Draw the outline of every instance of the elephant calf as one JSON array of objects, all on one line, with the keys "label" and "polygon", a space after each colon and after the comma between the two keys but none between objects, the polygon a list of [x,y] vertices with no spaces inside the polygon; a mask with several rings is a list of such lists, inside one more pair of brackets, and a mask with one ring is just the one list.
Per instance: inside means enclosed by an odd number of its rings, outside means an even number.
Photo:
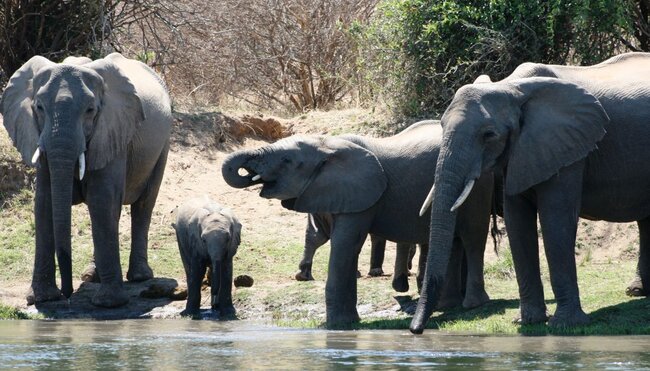
[{"label": "elephant calf", "polygon": [[211,285],[211,306],[213,310],[218,310],[221,317],[233,316],[236,312],[232,302],[231,294],[233,269],[233,258],[237,251],[240,241],[241,225],[230,209],[223,207],[206,196],[191,199],[178,208],[176,222],[171,225],[175,228],[180,253],[186,275],[188,294],[186,308],[181,315],[196,315],[200,311],[201,285],[207,266],[212,268]]}]

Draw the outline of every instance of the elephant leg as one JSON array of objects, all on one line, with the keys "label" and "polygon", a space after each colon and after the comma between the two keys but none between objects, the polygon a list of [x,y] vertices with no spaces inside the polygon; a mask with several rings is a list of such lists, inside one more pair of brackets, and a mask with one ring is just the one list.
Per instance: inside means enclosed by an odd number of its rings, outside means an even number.
[{"label": "elephant leg", "polygon": [[409,273],[407,268],[408,264],[409,256],[412,244],[404,243],[396,243],[396,254],[394,271],[392,283],[392,287],[395,291],[400,292],[409,292],[408,272]]},{"label": "elephant leg", "polygon": [[420,244],[420,254],[418,260],[418,271],[416,277],[416,282],[419,293],[422,287],[426,269],[426,265],[429,247],[428,243],[424,244]]},{"label": "elephant leg", "polygon": [[314,216],[314,214],[309,214],[305,234],[305,243],[303,253],[303,257],[299,265],[299,272],[296,272],[295,279],[299,281],[309,281],[313,280],[312,271],[313,258],[317,249],[328,241],[329,242],[330,224],[325,222],[321,216]]},{"label": "elephant leg", "polygon": [[520,311],[514,322],[525,324],[544,322],[548,319],[544,298],[543,287],[540,273],[539,248],[537,234],[537,210],[534,204],[522,194],[511,196],[505,196],[504,201],[504,209],[506,220],[506,226],[512,254],[520,296]]},{"label": "elephant leg", "polygon": [[437,309],[448,309],[460,306],[463,300],[461,292],[461,276],[463,253],[463,248],[462,241],[459,237],[455,237],[453,241],[453,245],[447,269],[446,276],[437,305]]},{"label": "elephant leg", "polygon": [[64,298],[56,285],[54,237],[52,218],[52,208],[51,193],[49,173],[46,166],[42,164],[38,167],[36,181],[36,191],[34,207],[35,223],[35,252],[32,282],[26,298],[28,305],[48,301]]},{"label": "elephant leg", "polygon": [[328,327],[343,327],[359,321],[359,316],[356,308],[357,298],[357,281],[356,277],[358,265],[358,255],[363,245],[369,229],[369,222],[364,226],[361,216],[357,212],[354,216],[342,215],[336,220],[336,226],[332,232],[331,248],[328,269],[328,275],[325,292],[326,300],[326,322]]},{"label": "elephant leg", "polygon": [[205,260],[197,256],[188,256],[187,262],[184,261],[188,292],[186,306],[185,310],[181,312],[181,316],[195,316],[200,313],[201,295],[201,285],[206,272],[206,267]]},{"label": "elephant leg", "polygon": [[540,222],[553,292],[557,303],[556,311],[549,321],[549,326],[574,326],[588,323],[589,319],[582,309],[579,296],[575,257],[575,244],[581,199],[583,168],[582,163],[577,163],[561,170],[559,175],[552,178],[536,187]]},{"label": "elephant leg", "polygon": [[223,319],[234,318],[236,311],[233,305],[232,298],[233,267],[232,261],[232,257],[230,257],[221,262],[222,266],[221,271],[220,288],[219,286],[218,301],[220,314],[220,318]]},{"label": "elephant leg", "polygon": [[416,253],[417,248],[416,244],[411,244],[409,250],[408,254],[407,267],[410,276],[411,271],[413,267],[412,262],[414,257]]},{"label": "elephant leg", "polygon": [[168,142],[163,149],[144,191],[135,203],[131,204],[131,219],[132,235],[131,248],[127,278],[130,281],[135,282],[144,281],[153,278],[153,272],[148,263],[148,234],[153,210],[162,180],[166,163],[169,146]]},{"label": "elephant leg", "polygon": [[386,239],[370,234],[371,242],[371,246],[370,269],[368,275],[374,277],[382,276],[384,273],[382,268],[385,255]]},{"label": "elephant leg", "polygon": [[650,287],[650,217],[643,220],[637,221],[640,239],[640,249],[636,272],[634,280],[629,284],[626,290],[626,294],[630,296],[648,296],[650,291],[644,289],[644,287]]},{"label": "elephant leg", "polygon": [[125,162],[118,159],[112,166],[94,171],[92,174],[88,174],[86,200],[91,220],[94,248],[97,270],[100,276],[101,284],[91,301],[94,305],[104,307],[117,307],[125,304],[130,300],[123,286],[119,249],[119,225],[124,189],[124,182],[115,182],[115,179],[124,179],[125,169]]}]

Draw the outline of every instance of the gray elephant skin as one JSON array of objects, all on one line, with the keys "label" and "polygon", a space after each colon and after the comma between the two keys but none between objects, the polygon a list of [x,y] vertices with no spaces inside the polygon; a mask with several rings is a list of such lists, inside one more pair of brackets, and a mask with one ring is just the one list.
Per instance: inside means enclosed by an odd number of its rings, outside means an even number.
[{"label": "gray elephant skin", "polygon": [[201,298],[201,287],[207,268],[211,268],[211,306],[213,311],[218,311],[220,319],[234,316],[236,312],[232,302],[233,260],[240,243],[241,225],[231,210],[220,205],[206,196],[190,199],[178,208],[176,221],[173,225],[176,233],[179,250],[186,276],[188,291],[186,309],[180,314],[193,316],[199,314]]},{"label": "gray elephant skin", "polygon": [[[293,136],[255,150],[238,151],[228,156],[222,166],[222,173],[227,183],[237,189],[262,184],[260,197],[279,199],[285,208],[306,213],[330,213],[334,219],[330,239],[331,246],[326,285],[326,323],[328,327],[343,327],[360,320],[356,308],[358,255],[368,233],[393,241],[408,243],[427,243],[429,234],[428,215],[420,217],[418,211],[435,176],[429,171],[430,164],[437,160],[442,131],[437,121],[425,121],[413,125],[396,136],[385,138],[367,138],[349,135],[344,137],[314,136]],[[488,300],[483,283],[483,256],[489,222],[493,176],[483,176],[460,214],[466,217],[456,225],[457,243],[462,244],[468,252],[469,271],[473,284],[468,284],[467,303],[474,301],[481,303]]]},{"label": "gray elephant skin", "polygon": [[[640,234],[640,252],[638,272],[644,287],[650,287],[650,153],[650,53],[629,53],[617,56],[594,66],[576,67],[528,63],[520,65],[510,76],[499,82],[467,85],[458,90],[442,118],[443,140],[440,157],[437,163],[431,215],[431,252],[427,264],[427,271],[422,294],[410,328],[413,333],[421,333],[434,307],[446,265],[457,215],[450,210],[457,197],[484,172],[498,170],[504,173],[504,214],[519,288],[520,308],[517,320],[524,324],[548,321],[550,326],[572,326],[588,323],[589,319],[580,306],[574,253],[578,218],[619,222],[637,221]],[[557,303],[555,314],[549,319],[547,315],[539,264],[537,222],[539,217],[553,292]]]},{"label": "gray elephant skin", "polygon": [[[302,260],[299,264],[299,270],[295,275],[295,279],[299,281],[309,281],[314,280],[312,273],[313,258],[317,249],[329,241],[333,224],[333,215],[326,213],[309,213],[305,234],[305,241]],[[416,252],[416,245],[405,243],[397,243],[392,286],[397,292],[407,292],[409,288],[408,278],[412,264],[412,260]],[[376,277],[384,275],[383,266],[386,244],[386,239],[370,233],[371,246],[370,269],[367,276]],[[426,262],[427,245],[422,245],[421,250],[416,281],[419,291],[424,275],[424,269]],[[458,294],[454,297],[463,296],[462,292],[459,287]],[[449,298],[450,307],[454,298]]]},{"label": "gray elephant skin", "polygon": [[[325,213],[309,213],[305,233],[305,239],[303,257],[299,265],[299,269],[294,278],[299,281],[309,281],[314,280],[312,273],[313,258],[317,249],[329,241],[332,228],[333,219],[331,214]],[[382,266],[384,260],[386,240],[380,237],[371,234],[371,252],[369,276],[376,277],[384,274]]]},{"label": "gray elephant skin", "polygon": [[[35,203],[35,256],[32,283],[27,299],[30,304],[72,296],[71,229],[71,205],[83,202],[87,204],[91,220],[96,268],[102,284],[91,300],[94,305],[115,308],[129,301],[123,287],[119,253],[118,224],[122,205],[131,205],[132,240],[127,278],[132,281],[146,280],[154,276],[147,260],[148,231],[152,212],[163,175],[169,144],[169,135],[172,121],[169,96],[161,79],[146,65],[114,53],[102,59],[91,61],[87,58],[70,58],[59,64],[40,56],[33,57],[14,73],[5,90],[0,103],[6,129],[25,163],[37,165]],[[61,275],[61,290],[57,286],[55,280],[55,251]]]}]

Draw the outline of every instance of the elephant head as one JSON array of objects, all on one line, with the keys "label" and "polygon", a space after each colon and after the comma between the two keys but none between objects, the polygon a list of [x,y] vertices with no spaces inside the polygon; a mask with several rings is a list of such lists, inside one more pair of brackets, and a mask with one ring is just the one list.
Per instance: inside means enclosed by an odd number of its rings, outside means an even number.
[{"label": "elephant head", "polygon": [[52,192],[44,198],[51,199],[53,237],[61,274],[61,291],[68,298],[72,292],[70,231],[73,182],[83,180],[85,172],[101,169],[117,156],[125,152],[138,123],[144,120],[143,107],[133,85],[110,60],[104,59],[91,62],[86,58],[77,58],[61,64],[54,63],[43,57],[34,56],[13,74],[3,94],[0,106],[4,119],[4,125],[26,164],[39,166],[39,173],[47,174],[50,181],[50,190],[37,189],[37,198],[41,192]]},{"label": "elephant head", "polygon": [[414,333],[421,333],[436,304],[444,278],[451,251],[457,209],[463,202],[471,190],[475,180],[484,172],[492,170],[502,170],[505,175],[505,195],[518,194],[552,177],[558,170],[586,157],[588,153],[596,148],[596,144],[604,135],[608,117],[597,98],[577,85],[554,78],[534,77],[498,82],[467,85],[458,90],[441,120],[443,127],[443,141],[436,168],[434,186],[427,201],[433,200],[431,215],[430,246],[422,292],[410,329]]},{"label": "elephant head", "polygon": [[377,202],[387,187],[387,178],[379,161],[373,153],[362,147],[342,138],[321,136],[293,136],[255,150],[244,150],[233,153],[223,163],[222,174],[228,184],[236,188],[243,188],[258,184],[263,184],[260,196],[282,200],[282,205],[287,208],[301,212],[318,213],[348,213],[366,210]]}]

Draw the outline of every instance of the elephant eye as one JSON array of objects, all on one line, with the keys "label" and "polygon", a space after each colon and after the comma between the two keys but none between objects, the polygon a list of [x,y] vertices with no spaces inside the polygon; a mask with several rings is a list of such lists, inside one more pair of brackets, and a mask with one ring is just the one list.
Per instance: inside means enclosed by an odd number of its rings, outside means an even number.
[{"label": "elephant eye", "polygon": [[498,134],[496,131],[492,130],[488,130],[483,133],[483,141],[485,142],[489,142],[497,139],[498,135]]},{"label": "elephant eye", "polygon": [[94,113],[95,109],[95,108],[91,106],[92,107],[90,107],[86,110],[86,114],[90,114]]},{"label": "elephant eye", "polygon": [[42,112],[44,111],[44,108],[41,103],[36,103],[35,107],[37,111]]}]

